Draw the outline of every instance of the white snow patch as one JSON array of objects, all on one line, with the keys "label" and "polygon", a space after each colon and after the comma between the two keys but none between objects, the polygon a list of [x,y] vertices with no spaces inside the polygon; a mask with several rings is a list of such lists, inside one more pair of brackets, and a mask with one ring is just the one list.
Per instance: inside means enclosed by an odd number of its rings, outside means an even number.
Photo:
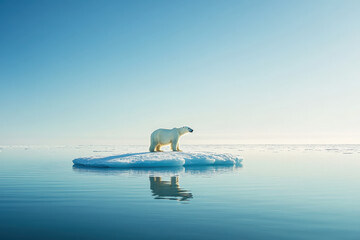
[{"label": "white snow patch", "polygon": [[236,165],[240,164],[242,160],[240,157],[227,153],[222,153],[198,152],[194,153],[174,152],[145,152],[141,153],[131,153],[113,156],[103,157],[92,157],[78,158],[73,160],[74,165],[78,165],[92,167],[109,167],[114,168],[159,167],[191,166],[206,165]]}]

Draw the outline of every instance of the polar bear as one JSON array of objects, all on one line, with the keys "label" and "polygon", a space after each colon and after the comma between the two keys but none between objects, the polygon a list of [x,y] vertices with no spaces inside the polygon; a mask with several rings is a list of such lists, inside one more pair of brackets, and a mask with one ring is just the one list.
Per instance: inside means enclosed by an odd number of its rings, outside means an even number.
[{"label": "polar bear", "polygon": [[151,144],[149,150],[151,152],[157,151],[161,151],[160,148],[162,146],[171,144],[171,149],[174,151],[181,151],[179,148],[179,137],[183,135],[190,132],[191,134],[194,130],[188,127],[185,126],[180,128],[166,129],[158,129],[154,131],[151,135]]}]

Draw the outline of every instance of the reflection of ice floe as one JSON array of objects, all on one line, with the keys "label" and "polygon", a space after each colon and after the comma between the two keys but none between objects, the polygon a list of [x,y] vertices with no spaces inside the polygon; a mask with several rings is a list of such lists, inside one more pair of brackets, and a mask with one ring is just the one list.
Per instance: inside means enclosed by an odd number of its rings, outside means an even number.
[{"label": "reflection of ice floe", "polygon": [[236,165],[220,165],[200,166],[186,166],[185,169],[185,174],[198,175],[209,175],[216,174],[216,175],[224,173],[238,171],[242,168],[242,164],[240,163]]},{"label": "reflection of ice floe", "polygon": [[92,157],[78,158],[73,160],[73,164],[91,167],[98,167],[121,168],[131,168],[154,167],[167,167],[186,166],[209,165],[238,165],[241,163],[242,159],[237,156],[228,153],[218,154],[220,153],[198,152],[194,153],[174,152],[144,152],[142,153],[133,153],[104,157]]},{"label": "reflection of ice floe", "polygon": [[220,174],[230,172],[239,171],[242,167],[241,163],[235,166],[233,165],[223,165],[193,166],[162,167],[146,168],[102,168],[90,167],[79,165],[74,165],[73,169],[75,172],[87,174],[110,175],[110,176],[117,175],[152,175],[165,176],[184,175],[205,175]]},{"label": "reflection of ice floe", "polygon": [[181,174],[185,172],[185,171],[184,167],[180,166],[181,167],[165,167],[143,168],[102,168],[90,167],[79,165],[74,165],[72,169],[76,172],[88,174],[109,175],[154,175],[171,176]]}]

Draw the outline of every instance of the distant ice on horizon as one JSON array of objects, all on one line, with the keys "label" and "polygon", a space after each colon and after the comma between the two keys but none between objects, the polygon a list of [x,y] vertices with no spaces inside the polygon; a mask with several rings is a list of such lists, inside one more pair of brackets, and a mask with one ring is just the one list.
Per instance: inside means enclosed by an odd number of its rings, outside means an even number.
[{"label": "distant ice on horizon", "polygon": [[243,159],[235,155],[227,153],[195,152],[197,153],[171,152],[143,152],[141,153],[131,153],[119,155],[103,157],[88,157],[73,159],[73,164],[90,167],[99,167],[122,168],[131,168],[154,167],[165,167],[188,166],[195,166],[204,165],[208,166],[225,165],[239,165]]}]

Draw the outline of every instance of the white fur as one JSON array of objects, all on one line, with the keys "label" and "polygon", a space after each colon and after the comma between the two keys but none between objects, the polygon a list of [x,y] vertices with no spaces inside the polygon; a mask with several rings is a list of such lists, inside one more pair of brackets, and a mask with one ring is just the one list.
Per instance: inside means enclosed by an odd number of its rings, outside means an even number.
[{"label": "white fur", "polygon": [[151,152],[157,151],[161,151],[160,147],[171,144],[171,149],[174,151],[181,151],[179,148],[179,140],[180,136],[193,131],[191,128],[187,127],[180,127],[182,128],[164,129],[158,129],[154,131],[151,135],[151,144],[149,150]]}]

